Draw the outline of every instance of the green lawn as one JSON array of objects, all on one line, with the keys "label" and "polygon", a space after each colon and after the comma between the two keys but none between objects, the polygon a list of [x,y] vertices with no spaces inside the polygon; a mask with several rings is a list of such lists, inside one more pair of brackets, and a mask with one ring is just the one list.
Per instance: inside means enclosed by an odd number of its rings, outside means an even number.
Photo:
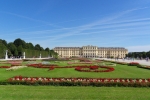
[{"label": "green lawn", "polygon": [[135,66],[122,65],[116,64],[118,65],[113,67],[116,69],[112,72],[98,72],[100,73],[92,72],[79,72],[75,70],[73,69],[75,68],[55,68],[54,70],[48,71],[48,69],[44,69],[28,67],[26,68],[20,69],[13,71],[6,71],[6,69],[1,68],[0,71],[0,80],[5,80],[11,77],[19,75],[25,76],[36,77],[78,77],[95,78],[150,78],[149,76],[150,74],[150,70],[146,69],[139,68]]},{"label": "green lawn", "polygon": [[0,88],[0,99],[3,100],[150,100],[150,89],[148,88],[141,88],[123,87],[77,87],[73,87],[49,86],[33,86],[13,85],[4,85],[6,86],[1,85]]},{"label": "green lawn", "polygon": [[[72,86],[65,87],[67,86],[34,86],[14,85],[0,85],[0,99],[3,100],[149,100],[150,98],[150,89],[148,88],[143,88],[123,87],[94,87],[88,86],[89,87],[80,86],[82,87],[77,86],[71,87]],[[118,66],[112,66],[116,69],[112,72],[103,72],[99,73],[91,72],[79,72],[74,70],[74,68],[55,68],[54,70],[48,71],[48,69],[44,69],[29,67],[12,71],[6,71],[6,69],[0,68],[0,81],[9,79],[11,77],[20,75],[24,76],[39,77],[76,77],[97,78],[150,78],[150,70],[146,69],[139,68],[135,66],[122,65],[118,64],[116,65]],[[67,61],[63,61],[59,62],[52,62],[60,66],[68,66]],[[5,64],[0,64],[0,66],[3,66],[7,64]],[[27,64],[23,61],[23,65]],[[71,66],[73,65],[68,65]]]}]

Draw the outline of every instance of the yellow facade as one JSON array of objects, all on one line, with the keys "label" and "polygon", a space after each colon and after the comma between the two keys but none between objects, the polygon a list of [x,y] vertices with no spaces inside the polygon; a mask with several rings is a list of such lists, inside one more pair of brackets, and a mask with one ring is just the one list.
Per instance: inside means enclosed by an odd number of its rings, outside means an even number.
[{"label": "yellow facade", "polygon": [[53,50],[58,53],[59,57],[65,58],[74,57],[79,57],[94,58],[111,58],[109,57],[118,58],[124,58],[128,52],[128,50],[122,47],[100,47],[89,45],[88,46],[76,47],[55,47]]}]

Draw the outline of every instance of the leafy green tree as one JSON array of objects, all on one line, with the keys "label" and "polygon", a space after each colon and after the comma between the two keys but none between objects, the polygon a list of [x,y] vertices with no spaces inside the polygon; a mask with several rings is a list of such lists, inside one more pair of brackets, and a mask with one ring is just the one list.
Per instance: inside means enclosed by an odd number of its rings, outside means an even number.
[{"label": "leafy green tree", "polygon": [[44,49],[46,50],[44,51],[48,51],[49,53],[50,49],[48,47]]},{"label": "leafy green tree", "polygon": [[17,47],[11,42],[9,43],[8,44],[8,49],[10,50],[11,54],[17,56],[18,55],[17,51]]},{"label": "leafy green tree", "polygon": [[41,48],[39,44],[36,44],[35,46],[35,50],[41,50]]},{"label": "leafy green tree", "polygon": [[29,49],[34,50],[34,45],[33,44],[29,42],[28,44],[29,48]]},{"label": "leafy green tree", "polygon": [[32,43],[26,43],[26,49],[29,49],[34,50],[34,47]]},{"label": "leafy green tree", "polygon": [[149,51],[146,53],[147,57],[149,57],[150,59],[150,51]]},{"label": "leafy green tree", "polygon": [[5,46],[7,47],[7,41],[0,39],[1,43]]},{"label": "leafy green tree", "polygon": [[15,50],[13,55],[16,56],[18,55],[18,53],[17,49]]},{"label": "leafy green tree", "polygon": [[40,51],[43,51],[44,50],[43,47],[40,47]]},{"label": "leafy green tree", "polygon": [[19,47],[18,45],[17,52],[18,50],[18,55],[21,56],[22,56],[23,50],[22,45],[20,45]]},{"label": "leafy green tree", "polygon": [[12,56],[12,54],[10,50],[8,50],[7,55],[8,53],[8,57]]},{"label": "leafy green tree", "polygon": [[21,47],[26,49],[27,47],[26,46],[26,42],[25,41],[20,39],[21,38],[19,38],[15,40],[14,43],[15,46],[18,47],[21,45],[23,46]]},{"label": "leafy green tree", "polygon": [[146,52],[142,52],[142,57],[145,58],[146,58]]},{"label": "leafy green tree", "polygon": [[54,58],[58,58],[58,53],[56,52],[54,52]]},{"label": "leafy green tree", "polygon": [[53,50],[50,50],[50,56],[52,57],[53,55],[54,58],[58,58],[58,53]]},{"label": "leafy green tree", "polygon": [[0,41],[0,58],[5,58],[5,53],[7,49],[7,47],[3,44],[3,40],[1,38]]}]

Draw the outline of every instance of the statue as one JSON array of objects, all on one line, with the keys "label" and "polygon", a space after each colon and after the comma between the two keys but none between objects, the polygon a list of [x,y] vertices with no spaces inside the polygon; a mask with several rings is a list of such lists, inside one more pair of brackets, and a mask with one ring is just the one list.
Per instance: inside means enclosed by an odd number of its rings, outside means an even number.
[{"label": "statue", "polygon": [[8,59],[8,55],[7,54],[8,50],[6,50],[5,59]]},{"label": "statue", "polygon": [[41,53],[39,57],[40,59],[41,57]]},{"label": "statue", "polygon": [[23,59],[25,59],[25,51],[23,54]]}]

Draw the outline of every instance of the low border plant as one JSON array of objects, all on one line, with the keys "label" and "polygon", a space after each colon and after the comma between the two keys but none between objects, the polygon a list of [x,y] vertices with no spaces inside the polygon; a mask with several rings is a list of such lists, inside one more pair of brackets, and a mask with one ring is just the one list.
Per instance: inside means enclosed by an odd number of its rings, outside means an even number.
[{"label": "low border plant", "polygon": [[[136,78],[138,79],[130,78],[62,78],[64,77],[56,78],[40,77],[26,77],[20,76],[16,76],[11,78],[10,78],[6,81],[4,83],[16,85],[45,85],[63,86],[109,86],[107,87],[112,86],[118,86],[135,87],[150,87],[150,81],[149,77],[148,79]],[[0,83],[1,85],[2,83],[2,82]]]}]

